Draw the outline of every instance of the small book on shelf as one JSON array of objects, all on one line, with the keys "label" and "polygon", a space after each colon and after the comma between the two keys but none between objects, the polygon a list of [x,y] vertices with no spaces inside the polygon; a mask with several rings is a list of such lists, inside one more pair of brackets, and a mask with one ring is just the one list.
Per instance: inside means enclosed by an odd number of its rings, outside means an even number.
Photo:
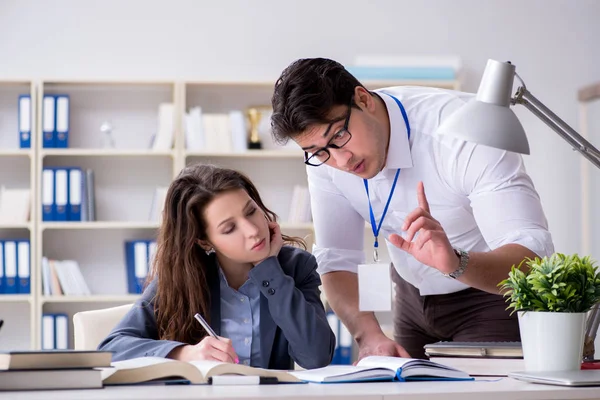
[{"label": "small book on shelf", "polygon": [[500,342],[460,342],[442,341],[424,346],[425,352],[429,357],[472,357],[495,358],[523,358],[521,342],[512,341]]},{"label": "small book on shelf", "polygon": [[462,371],[426,360],[383,356],[370,356],[362,359],[355,365],[333,365],[316,369],[292,372],[295,376],[307,382],[324,383],[342,383],[376,381],[421,381],[444,380],[474,380],[468,374]]}]

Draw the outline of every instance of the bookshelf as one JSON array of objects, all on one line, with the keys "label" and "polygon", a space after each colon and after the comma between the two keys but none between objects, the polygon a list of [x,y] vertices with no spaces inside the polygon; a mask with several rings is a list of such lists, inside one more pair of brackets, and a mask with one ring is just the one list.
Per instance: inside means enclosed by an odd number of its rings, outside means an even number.
[{"label": "bookshelf", "polygon": [[[35,101],[38,87],[35,81],[0,81],[0,185],[13,189],[28,189],[30,198],[29,222],[0,222],[0,240],[29,240],[29,258],[31,262],[35,259],[36,221],[36,211],[33,200],[35,190],[36,162],[35,152],[36,140],[34,133],[37,128],[37,105]],[[19,348],[30,348],[35,347],[36,333],[37,329],[36,318],[35,296],[32,292],[28,294],[6,294],[0,295],[0,317],[5,321],[0,334],[0,349]],[[20,148],[19,95],[30,95],[31,115],[30,122],[30,148]],[[31,267],[30,271],[31,285],[36,281]]]},{"label": "bookshelf", "polygon": [[[187,150],[184,128],[186,112],[195,107],[201,107],[203,113],[225,113],[231,110],[245,111],[248,107],[269,105],[274,81],[99,81],[74,79],[57,81],[52,80],[13,82],[0,82],[0,185],[31,188],[31,217],[29,222],[0,225],[0,239],[28,238],[31,244],[31,295],[0,295],[0,312],[5,323],[0,332],[0,350],[15,349],[41,349],[41,318],[43,313],[66,313],[69,318],[69,346],[73,346],[72,316],[77,312],[133,303],[139,295],[128,294],[125,269],[124,242],[130,240],[155,239],[158,223],[149,218],[156,187],[166,187],[184,166],[197,162],[213,163],[240,170],[248,175],[257,186],[266,205],[278,215],[284,233],[305,238],[310,251],[313,239],[311,223],[288,221],[293,185],[306,185],[306,171],[302,161],[303,153],[292,144],[283,148],[272,143],[268,134],[260,133],[264,148],[237,153]],[[94,221],[42,221],[42,176],[43,168],[78,167],[94,171],[96,217]],[[44,295],[42,283],[42,257],[57,260],[76,260],[92,294],[87,296],[73,295]],[[43,143],[43,96],[65,94],[69,96],[69,148],[44,148]],[[17,132],[18,94],[30,93],[32,100],[32,132],[31,149],[19,149]],[[152,150],[151,142],[158,126],[158,108],[161,103],[173,103],[173,145],[166,149]],[[374,88],[407,84],[459,89],[458,81],[440,82],[371,81],[365,83],[368,88]],[[115,147],[108,147],[100,128],[106,121],[112,125]]]}]

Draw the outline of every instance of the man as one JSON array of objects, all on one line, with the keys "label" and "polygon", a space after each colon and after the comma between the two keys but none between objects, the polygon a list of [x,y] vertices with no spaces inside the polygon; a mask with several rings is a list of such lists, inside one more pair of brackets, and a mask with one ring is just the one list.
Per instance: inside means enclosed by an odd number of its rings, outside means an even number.
[{"label": "man", "polygon": [[[523,258],[550,255],[554,250],[538,195],[519,155],[436,134],[441,121],[468,101],[471,94],[432,88],[396,87],[370,92],[340,64],[330,59],[299,59],[285,69],[276,83],[272,100],[272,125],[274,138],[282,143],[291,137],[305,152],[316,241],[314,249],[327,298],[333,309],[353,335],[359,345],[359,359],[368,355],[425,357],[423,346],[440,340],[467,341],[505,341],[520,340],[516,315],[510,316],[497,285]],[[364,244],[365,221],[372,225],[371,242],[385,239],[393,266],[392,278],[396,284],[394,311],[394,342],[384,335],[373,313],[359,310],[357,267],[364,262]],[[381,232],[376,231],[382,217]]]}]

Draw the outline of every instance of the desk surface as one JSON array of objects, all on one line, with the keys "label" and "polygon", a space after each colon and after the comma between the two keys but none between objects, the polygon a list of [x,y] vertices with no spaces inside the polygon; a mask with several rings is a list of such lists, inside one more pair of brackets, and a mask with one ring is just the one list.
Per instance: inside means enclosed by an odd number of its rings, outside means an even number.
[{"label": "desk surface", "polygon": [[0,399],[64,400],[79,399],[93,400],[144,399],[156,400],[161,399],[243,399],[247,400],[272,399],[298,400],[302,399],[335,400],[361,399],[368,400],[428,399],[437,400],[472,400],[485,398],[485,400],[501,400],[520,399],[527,400],[550,399],[600,399],[600,387],[574,388],[526,383],[507,378],[493,380],[480,380],[468,382],[393,382],[338,384],[290,384],[251,386],[172,385],[168,386],[155,385],[107,387],[102,389],[54,391],[0,392]]}]

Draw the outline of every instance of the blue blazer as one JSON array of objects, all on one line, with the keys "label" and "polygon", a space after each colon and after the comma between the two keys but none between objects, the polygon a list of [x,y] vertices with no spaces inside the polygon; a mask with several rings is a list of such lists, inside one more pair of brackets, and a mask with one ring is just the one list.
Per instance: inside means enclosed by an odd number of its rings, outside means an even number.
[{"label": "blue blazer", "polygon": [[[302,367],[308,369],[326,366],[332,361],[336,339],[328,323],[323,305],[320,298],[320,277],[316,271],[317,265],[316,259],[310,253],[294,247],[284,246],[277,257],[270,257],[253,268],[248,275],[261,290],[260,307],[260,337],[262,357],[262,368],[292,370],[294,361]],[[97,348],[101,350],[113,352],[113,361],[117,361],[146,356],[166,357],[175,347],[187,344],[174,341],[158,340],[158,332],[154,309],[157,284],[155,280],[147,287],[139,300]],[[213,255],[213,262],[207,272],[208,285],[210,289],[211,327],[220,335],[221,318],[220,313],[220,289],[217,263]]]}]

